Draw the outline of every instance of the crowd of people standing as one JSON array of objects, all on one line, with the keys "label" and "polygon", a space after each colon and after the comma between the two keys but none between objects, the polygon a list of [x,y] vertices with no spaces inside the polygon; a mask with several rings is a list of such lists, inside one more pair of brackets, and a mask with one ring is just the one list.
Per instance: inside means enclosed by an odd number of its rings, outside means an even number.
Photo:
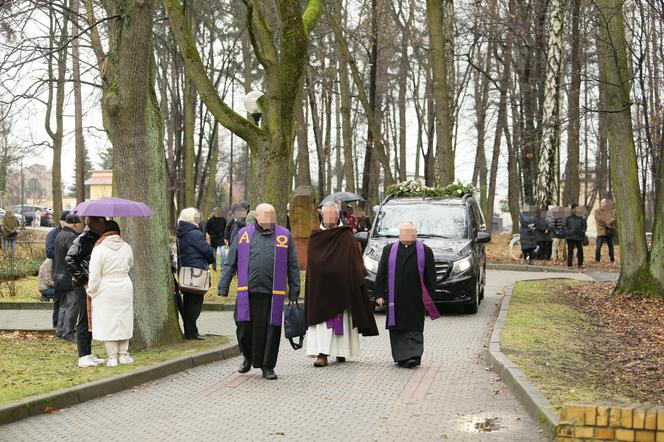
[{"label": "crowd of people standing", "polygon": [[[569,208],[561,207],[552,207],[548,209],[540,209],[531,205],[525,205],[521,211],[519,232],[523,258],[529,263],[535,260],[566,260],[568,268],[572,268],[576,256],[578,268],[583,268],[585,259],[584,252],[584,247],[589,246],[590,241],[587,235],[587,209],[573,202]],[[612,201],[604,198],[600,203],[600,207],[593,212],[597,228],[597,237],[595,245],[595,262],[601,262],[601,251],[604,244],[608,246],[609,258],[611,262],[615,262],[614,247],[614,238],[616,230],[616,220]]]}]

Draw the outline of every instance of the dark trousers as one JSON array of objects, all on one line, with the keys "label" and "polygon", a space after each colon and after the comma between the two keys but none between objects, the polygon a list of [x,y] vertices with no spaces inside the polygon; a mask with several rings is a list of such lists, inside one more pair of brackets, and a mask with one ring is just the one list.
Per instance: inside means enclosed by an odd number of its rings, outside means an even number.
[{"label": "dark trousers", "polygon": [[611,235],[607,235],[605,236],[598,236],[596,240],[596,244],[595,257],[596,262],[600,262],[601,258],[601,250],[604,243],[608,244],[609,257],[611,262],[615,262],[614,249],[614,237]]},{"label": "dark trousers", "polygon": [[249,293],[250,313],[250,322],[236,322],[239,347],[245,359],[252,361],[253,367],[258,368],[272,369],[276,366],[280,342],[281,330],[281,326],[273,326],[270,324],[271,318],[271,307],[272,295],[260,293]]},{"label": "dark trousers", "polygon": [[75,287],[79,312],[78,313],[78,319],[76,325],[76,338],[79,357],[90,355],[91,351],[92,334],[88,329],[87,295],[86,290],[82,287]]},{"label": "dark trousers", "polygon": [[183,292],[182,309],[181,313],[183,320],[185,338],[196,338],[199,334],[196,322],[200,315],[203,306],[204,294],[195,294]]},{"label": "dark trousers", "polygon": [[568,247],[567,255],[567,261],[568,267],[572,267],[573,263],[574,253],[574,249],[577,248],[577,257],[579,266],[583,266],[584,260],[583,241],[579,241],[567,240],[567,249]]},{"label": "dark trousers", "polygon": [[57,328],[59,311],[60,310],[61,298],[61,294],[57,287],[54,287],[53,304],[52,321],[54,329],[55,328]]},{"label": "dark trousers", "polygon": [[58,320],[56,328],[56,336],[72,342],[75,338],[76,327],[78,315],[78,303],[77,294],[75,289],[59,289],[58,292],[60,296],[60,302],[58,310]]}]

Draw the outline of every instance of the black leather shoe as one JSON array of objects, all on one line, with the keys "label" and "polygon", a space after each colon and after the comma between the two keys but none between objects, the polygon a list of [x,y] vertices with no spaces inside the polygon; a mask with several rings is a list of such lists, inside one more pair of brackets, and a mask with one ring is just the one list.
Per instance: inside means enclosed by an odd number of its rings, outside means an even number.
[{"label": "black leather shoe", "polygon": [[406,367],[411,369],[416,367],[418,364],[418,362],[414,359],[409,359],[406,363],[405,365]]},{"label": "black leather shoe", "polygon": [[262,369],[262,377],[268,380],[275,380],[278,378],[273,369]]},{"label": "black leather shoe", "polygon": [[197,340],[202,341],[206,339],[203,336],[199,335],[195,336],[185,336],[185,339],[188,340]]},{"label": "black leather shoe", "polygon": [[246,373],[250,371],[251,367],[251,360],[245,358],[242,363],[238,369],[238,372],[241,373]]}]

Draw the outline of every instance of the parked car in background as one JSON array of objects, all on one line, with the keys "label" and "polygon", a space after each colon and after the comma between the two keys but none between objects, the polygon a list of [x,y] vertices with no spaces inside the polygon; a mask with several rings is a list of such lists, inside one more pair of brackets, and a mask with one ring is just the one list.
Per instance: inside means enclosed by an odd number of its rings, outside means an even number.
[{"label": "parked car in background", "polygon": [[22,224],[26,226],[32,225],[33,220],[35,216],[36,211],[39,210],[41,215],[40,227],[52,227],[54,223],[53,215],[51,210],[43,206],[31,205],[17,205],[13,207],[14,214],[21,214],[23,217]]},{"label": "parked car in background", "polygon": [[462,198],[443,198],[387,197],[380,206],[371,231],[358,233],[356,239],[366,245],[363,258],[368,274],[366,281],[370,296],[374,301],[373,290],[378,263],[384,246],[399,239],[399,225],[406,219],[412,220],[418,228],[418,238],[433,250],[436,270],[436,291],[430,294],[433,301],[438,305],[451,304],[462,305],[467,313],[476,313],[483,298],[486,279],[486,262],[485,243],[490,242],[490,235],[484,231],[486,227],[483,216],[475,199],[469,195]]},{"label": "parked car in background", "polygon": [[[18,213],[14,213],[20,224],[23,224],[23,217],[22,215]],[[0,223],[1,223],[4,217],[6,212],[4,209],[0,209]]]}]

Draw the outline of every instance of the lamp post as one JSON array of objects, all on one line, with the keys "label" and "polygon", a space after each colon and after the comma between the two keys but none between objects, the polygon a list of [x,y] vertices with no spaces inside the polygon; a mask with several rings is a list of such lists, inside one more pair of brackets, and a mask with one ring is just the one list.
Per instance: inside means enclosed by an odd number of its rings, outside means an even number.
[{"label": "lamp post", "polygon": [[262,113],[260,109],[258,104],[258,100],[264,95],[262,92],[253,90],[255,91],[251,91],[245,96],[244,103],[245,110],[253,117],[257,125],[259,124]]}]

